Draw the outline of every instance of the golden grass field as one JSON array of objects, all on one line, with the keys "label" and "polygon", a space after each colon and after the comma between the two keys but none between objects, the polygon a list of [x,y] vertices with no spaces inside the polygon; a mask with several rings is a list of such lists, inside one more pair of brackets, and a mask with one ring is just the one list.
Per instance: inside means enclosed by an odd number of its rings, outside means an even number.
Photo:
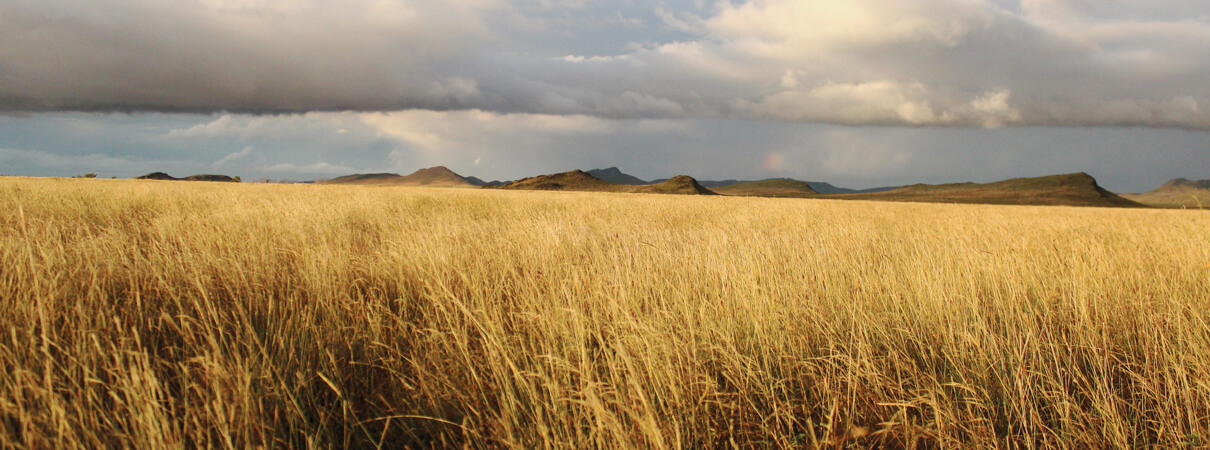
[{"label": "golden grass field", "polygon": [[1203,211],[927,204],[626,194],[98,180],[0,178],[0,448],[312,447],[643,448],[914,446],[1074,447],[1210,447],[1210,214]]}]

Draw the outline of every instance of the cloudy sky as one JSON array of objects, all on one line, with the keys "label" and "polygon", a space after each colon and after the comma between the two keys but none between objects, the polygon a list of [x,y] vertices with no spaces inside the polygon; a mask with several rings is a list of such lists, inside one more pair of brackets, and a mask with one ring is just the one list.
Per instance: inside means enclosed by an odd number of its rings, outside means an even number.
[{"label": "cloudy sky", "polygon": [[976,181],[1087,171],[1113,191],[1145,191],[1172,177],[1210,178],[1210,2],[1190,0],[649,0],[172,0],[0,0],[0,174],[61,176],[89,172],[125,178],[156,170],[177,174],[224,173],[253,178],[311,179],[360,172],[408,172],[436,164],[485,179],[506,179],[572,169],[616,166],[643,179],[688,174],[702,179],[792,177],[856,188],[922,182]]}]

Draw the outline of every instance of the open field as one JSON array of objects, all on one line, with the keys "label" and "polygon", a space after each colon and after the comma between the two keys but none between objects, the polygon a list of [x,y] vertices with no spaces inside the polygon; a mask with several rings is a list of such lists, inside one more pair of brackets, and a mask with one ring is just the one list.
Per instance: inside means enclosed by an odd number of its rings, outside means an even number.
[{"label": "open field", "polygon": [[138,181],[0,178],[0,447],[373,447],[593,447],[668,448],[916,445],[1121,447],[1210,445],[1210,213],[1202,211],[931,204],[698,196]]}]

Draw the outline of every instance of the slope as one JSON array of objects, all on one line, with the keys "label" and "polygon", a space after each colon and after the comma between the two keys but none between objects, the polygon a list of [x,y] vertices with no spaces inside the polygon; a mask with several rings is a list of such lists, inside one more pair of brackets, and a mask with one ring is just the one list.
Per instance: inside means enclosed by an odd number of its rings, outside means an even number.
[{"label": "slope", "polygon": [[1177,208],[1203,208],[1210,207],[1210,180],[1190,180],[1183,178],[1176,178],[1153,190],[1142,194],[1121,194],[1126,198],[1150,206]]},{"label": "slope", "polygon": [[475,187],[479,185],[474,183],[443,166],[438,166],[419,170],[406,176],[390,173],[356,174],[344,176],[325,181],[322,184],[370,185],[411,186],[446,187]]},{"label": "slope", "polygon": [[841,194],[826,196],[830,198],[924,202],[1003,204],[1138,207],[1145,206],[1102,189],[1091,175],[1079,173],[1028,178],[1018,178],[991,183],[981,184],[969,182],[937,185],[917,184],[877,193]]},{"label": "slope", "polygon": [[757,181],[742,182],[714,188],[715,192],[724,195],[747,196],[788,197],[809,196],[819,195],[808,183],[797,180],[782,178],[776,178]]},{"label": "slope", "polygon": [[613,192],[646,193],[696,195],[713,195],[714,193],[698,184],[692,177],[684,176],[678,176],[657,184],[636,186],[618,184],[599,179],[580,169],[567,172],[526,178],[503,185],[500,189],[519,190],[547,190],[570,191]]},{"label": "slope", "polygon": [[653,183],[646,181],[625,173],[616,167],[611,167],[604,169],[594,169],[587,171],[588,174],[601,180],[617,184],[630,185],[648,185]]}]

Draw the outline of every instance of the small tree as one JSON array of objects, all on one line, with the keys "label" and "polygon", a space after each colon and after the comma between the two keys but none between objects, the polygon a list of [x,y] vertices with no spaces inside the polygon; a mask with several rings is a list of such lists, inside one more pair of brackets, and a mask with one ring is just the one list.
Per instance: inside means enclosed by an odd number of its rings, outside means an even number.
[{"label": "small tree", "polygon": [[95,178],[97,177],[97,173],[93,172],[88,173],[84,174],[83,178]]},{"label": "small tree", "polygon": [[240,177],[241,176],[234,176],[233,178],[235,182],[240,182],[242,181]]}]

